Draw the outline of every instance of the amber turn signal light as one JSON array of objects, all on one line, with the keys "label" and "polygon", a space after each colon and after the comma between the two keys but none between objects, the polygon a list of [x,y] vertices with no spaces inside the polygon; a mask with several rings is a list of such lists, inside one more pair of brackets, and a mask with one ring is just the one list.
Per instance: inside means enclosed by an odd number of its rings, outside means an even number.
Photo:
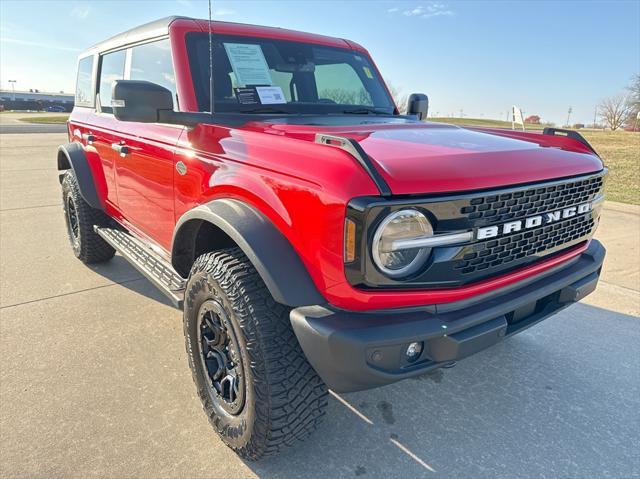
[{"label": "amber turn signal light", "polygon": [[344,253],[345,263],[353,262],[356,258],[356,226],[355,222],[348,218],[345,220],[344,237]]}]

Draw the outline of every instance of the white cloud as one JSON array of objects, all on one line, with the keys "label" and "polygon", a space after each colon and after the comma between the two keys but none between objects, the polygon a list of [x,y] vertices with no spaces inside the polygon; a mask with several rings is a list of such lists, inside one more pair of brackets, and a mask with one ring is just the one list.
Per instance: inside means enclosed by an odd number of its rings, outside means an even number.
[{"label": "white cloud", "polygon": [[421,16],[424,18],[429,18],[437,16],[450,16],[454,15],[454,12],[446,7],[445,5],[436,3],[426,6],[426,12]]},{"label": "white cloud", "polygon": [[420,6],[410,10],[406,10],[402,13],[406,16],[416,16],[420,15],[424,13],[424,8]]},{"label": "white cloud", "polygon": [[166,73],[163,73],[163,76],[164,80],[172,84],[176,84],[175,77],[173,74]]},{"label": "white cloud", "polygon": [[85,3],[76,3],[70,12],[71,16],[79,20],[83,20],[87,18],[90,12],[91,8],[89,4]]},{"label": "white cloud", "polygon": [[[439,3],[430,3],[425,6],[419,5],[413,8],[402,11],[402,15],[409,17],[418,17],[426,19],[439,16],[451,16],[456,15],[454,11],[448,8],[445,4]],[[400,10],[397,8],[392,8],[386,11],[389,13],[394,13]]]}]

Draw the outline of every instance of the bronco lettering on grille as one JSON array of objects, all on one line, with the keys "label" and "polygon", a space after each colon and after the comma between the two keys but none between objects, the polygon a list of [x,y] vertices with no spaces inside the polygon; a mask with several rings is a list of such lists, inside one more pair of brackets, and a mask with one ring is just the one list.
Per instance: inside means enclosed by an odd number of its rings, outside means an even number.
[{"label": "bronco lettering on grille", "polygon": [[544,224],[556,222],[560,220],[569,218],[589,212],[592,208],[592,203],[584,203],[577,206],[570,207],[560,210],[526,218],[527,219],[513,221],[497,225],[480,228],[476,230],[476,239],[487,239],[527,229],[538,227]]}]

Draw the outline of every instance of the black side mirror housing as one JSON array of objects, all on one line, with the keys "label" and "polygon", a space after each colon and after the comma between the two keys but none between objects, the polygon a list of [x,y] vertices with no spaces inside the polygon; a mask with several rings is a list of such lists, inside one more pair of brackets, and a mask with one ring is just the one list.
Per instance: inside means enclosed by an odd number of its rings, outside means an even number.
[{"label": "black side mirror housing", "polygon": [[160,121],[162,117],[173,111],[173,96],[170,90],[151,82],[134,80],[116,80],[113,85],[112,92],[112,107],[115,118],[121,121],[139,122],[148,123],[155,123]]},{"label": "black side mirror housing", "polygon": [[414,93],[409,96],[407,104],[407,114],[416,116],[418,120],[422,120],[427,118],[428,112],[428,99],[427,95],[419,93]]}]

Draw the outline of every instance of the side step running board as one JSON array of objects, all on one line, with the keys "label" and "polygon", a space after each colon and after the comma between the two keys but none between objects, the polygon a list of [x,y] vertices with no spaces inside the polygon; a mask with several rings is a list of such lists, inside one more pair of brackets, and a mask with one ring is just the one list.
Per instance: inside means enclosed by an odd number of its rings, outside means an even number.
[{"label": "side step running board", "polygon": [[169,263],[150,248],[142,241],[124,231],[112,228],[94,226],[94,230],[142,274],[167,296],[178,309],[182,309],[186,280],[179,275]]}]

